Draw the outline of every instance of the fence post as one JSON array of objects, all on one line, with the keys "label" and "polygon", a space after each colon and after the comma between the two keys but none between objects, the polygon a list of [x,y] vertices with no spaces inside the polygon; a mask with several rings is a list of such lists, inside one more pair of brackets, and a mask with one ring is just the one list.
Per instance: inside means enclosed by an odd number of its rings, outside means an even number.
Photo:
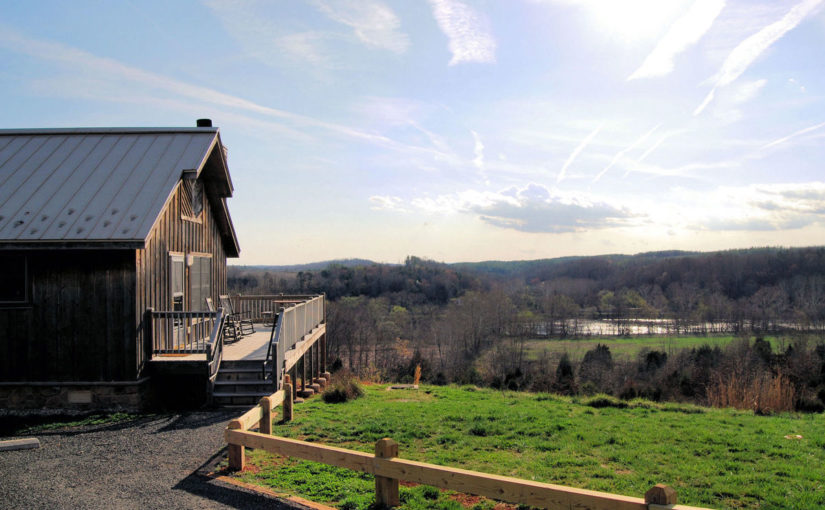
[{"label": "fence post", "polygon": [[675,489],[663,484],[657,484],[645,493],[645,504],[670,505],[675,505],[677,502],[677,494]]},{"label": "fence post", "polygon": [[262,397],[259,404],[263,409],[262,417],[259,423],[259,429],[260,433],[270,435],[272,434],[272,409],[270,397]]},{"label": "fence post", "polygon": [[[376,504],[388,507],[398,506],[400,504],[399,493],[399,480],[376,475],[375,477],[376,495]],[[375,458],[393,458],[398,456],[398,444],[393,440],[389,438],[384,438],[376,442],[375,447]]]},{"label": "fence post", "polygon": [[289,377],[287,374],[283,387],[284,392],[283,411],[283,422],[290,422],[293,418],[293,398],[292,385]]},{"label": "fence post", "polygon": [[[228,465],[230,470],[242,470],[245,466],[245,453],[244,446],[232,444],[230,443],[228,447]],[[228,426],[229,429],[238,430],[242,430],[243,428],[241,421],[236,419],[231,421]]]}]

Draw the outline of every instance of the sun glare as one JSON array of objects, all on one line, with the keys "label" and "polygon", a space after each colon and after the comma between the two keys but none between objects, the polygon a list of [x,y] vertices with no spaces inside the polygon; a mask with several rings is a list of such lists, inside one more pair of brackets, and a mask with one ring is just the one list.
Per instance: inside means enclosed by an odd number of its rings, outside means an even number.
[{"label": "sun glare", "polygon": [[641,0],[590,0],[583,3],[589,12],[598,30],[604,30],[609,34],[630,43],[646,40],[662,35],[675,20],[681,14],[689,7],[690,3],[685,1]]}]

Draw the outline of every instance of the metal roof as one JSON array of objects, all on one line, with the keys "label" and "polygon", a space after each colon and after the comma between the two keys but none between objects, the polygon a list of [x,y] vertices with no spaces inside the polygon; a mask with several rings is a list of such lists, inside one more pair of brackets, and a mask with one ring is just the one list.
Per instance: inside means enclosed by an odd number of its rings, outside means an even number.
[{"label": "metal roof", "polygon": [[[211,198],[223,202],[223,197],[231,195],[232,189],[217,128],[93,128],[0,130],[0,242],[26,243],[55,242],[69,243],[134,242],[142,246],[185,170],[195,170],[200,174],[210,157],[222,168],[210,169],[210,175],[220,184],[211,188],[219,190],[220,196]],[[237,240],[226,211],[227,218],[219,218],[219,223],[230,226],[224,237],[237,250]],[[217,209],[225,211],[225,203]]]}]

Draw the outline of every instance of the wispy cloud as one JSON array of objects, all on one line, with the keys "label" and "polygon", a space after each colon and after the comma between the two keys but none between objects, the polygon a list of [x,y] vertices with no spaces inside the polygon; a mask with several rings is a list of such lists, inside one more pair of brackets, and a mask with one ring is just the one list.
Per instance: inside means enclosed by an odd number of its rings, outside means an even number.
[{"label": "wispy cloud", "polygon": [[674,69],[674,58],[689,47],[699,41],[704,34],[708,31],[722,10],[725,4],[724,0],[696,0],[685,15],[677,20],[638,69],[628,77],[628,80],[661,76],[668,74]]},{"label": "wispy cloud", "polygon": [[727,231],[774,231],[803,228],[807,226],[825,222],[825,207],[822,202],[825,198],[825,182],[809,182],[803,183],[761,185],[752,185],[744,187],[721,187],[709,193],[693,197],[690,201],[707,206],[701,221],[692,224],[687,227],[696,230]]},{"label": "wispy cloud", "polygon": [[452,56],[449,65],[454,65],[465,62],[490,63],[495,62],[496,42],[490,31],[489,24],[483,16],[467,5],[457,0],[430,0],[433,14],[441,30],[448,37],[448,46]]},{"label": "wispy cloud", "polygon": [[369,199],[372,210],[392,210],[400,212],[409,212],[403,205],[403,201],[400,197],[387,195],[382,196],[380,195],[370,196]]},{"label": "wispy cloud", "polygon": [[761,150],[769,149],[777,146],[785,144],[793,139],[805,134],[818,130],[825,127],[825,122],[823,122],[797,131],[788,135],[768,143],[761,147]]},{"label": "wispy cloud", "polygon": [[717,74],[711,79],[713,86],[703,101],[692,114],[699,115],[713,99],[718,88],[729,85],[745,72],[750,65],[766,50],[789,31],[793,29],[819,6],[823,0],[806,0],[796,5],[779,20],[763,28],[758,32],[747,38],[734,48],[728,56]]},{"label": "wispy cloud", "polygon": [[356,37],[362,42],[368,46],[385,49],[398,53],[406,52],[410,44],[409,37],[400,30],[401,23],[396,14],[385,3],[375,0],[316,0],[312,2],[318,10],[332,20],[352,28]]},{"label": "wispy cloud", "polygon": [[484,152],[485,147],[479,135],[475,130],[470,130],[474,140],[474,154],[473,165],[478,169],[481,176],[485,183],[489,186],[490,182],[486,174]]},{"label": "wispy cloud", "polygon": [[604,174],[609,170],[626,154],[644,142],[649,137],[658,130],[661,124],[659,124],[641,136],[635,141],[632,144],[618,152],[607,166],[593,178],[593,182],[599,181]]},{"label": "wispy cloud", "polygon": [[[6,48],[12,51],[46,61],[54,61],[71,69],[73,73],[81,72],[85,78],[83,83],[108,90],[117,89],[121,99],[128,100],[127,94],[133,94],[142,99],[162,92],[200,104],[206,104],[229,109],[230,111],[252,113],[305,130],[320,129],[335,135],[346,137],[407,153],[413,152],[448,159],[452,156],[437,149],[406,144],[377,133],[368,132],[345,125],[320,120],[313,117],[263,105],[243,98],[127,65],[110,58],[100,57],[79,49],[59,43],[28,38],[8,27],[0,26],[0,48]],[[170,98],[159,98],[158,104],[168,102]],[[78,91],[85,97],[89,97],[89,91]]]},{"label": "wispy cloud", "polygon": [[589,144],[602,128],[603,124],[596,128],[584,139],[583,139],[570,155],[562,167],[557,177],[557,182],[560,182],[565,179],[568,167],[575,161],[578,156]]},{"label": "wispy cloud", "polygon": [[[659,139],[645,151],[636,160],[637,164],[647,159],[647,157],[651,155],[664,141],[671,137],[667,134],[659,137]],[[627,176],[627,174],[624,175]]]},{"label": "wispy cloud", "polygon": [[[473,214],[486,223],[501,228],[533,233],[562,233],[625,226],[639,219],[638,215],[626,209],[580,193],[566,194],[535,183],[531,183],[521,187],[513,187],[497,192],[470,190],[433,197],[419,197],[410,201],[410,205],[421,212],[441,215],[458,213]],[[395,197],[371,197],[371,201],[393,210],[405,210],[406,205]]]}]

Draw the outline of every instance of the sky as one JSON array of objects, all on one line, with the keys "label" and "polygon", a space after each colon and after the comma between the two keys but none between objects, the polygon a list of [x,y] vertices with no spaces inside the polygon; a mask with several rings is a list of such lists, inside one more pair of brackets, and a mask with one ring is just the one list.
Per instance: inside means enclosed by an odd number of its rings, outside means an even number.
[{"label": "sky", "polygon": [[0,128],[194,126],[196,118],[211,118],[222,134],[235,190],[228,204],[242,248],[238,264],[294,264],[351,257],[397,264],[410,254],[440,261],[516,260],[677,249],[707,251],[762,246],[825,245],[825,0],[760,1],[688,0],[391,0],[9,1],[0,3]]}]

